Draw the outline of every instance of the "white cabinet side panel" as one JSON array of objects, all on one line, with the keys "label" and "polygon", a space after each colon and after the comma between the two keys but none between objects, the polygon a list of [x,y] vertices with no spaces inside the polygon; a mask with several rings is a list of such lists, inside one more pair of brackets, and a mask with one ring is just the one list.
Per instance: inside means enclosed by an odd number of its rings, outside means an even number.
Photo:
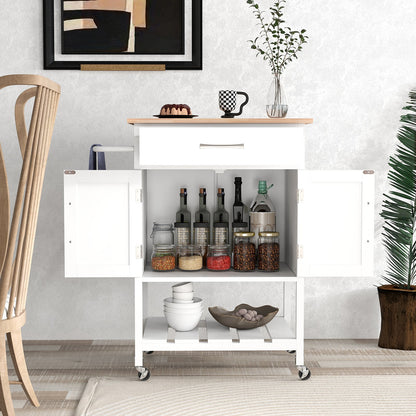
[{"label": "white cabinet side panel", "polygon": [[303,276],[370,276],[373,272],[374,198],[374,174],[367,174],[362,171],[299,171],[299,192],[301,196],[298,207],[299,217],[298,239],[299,245],[298,275]]},{"label": "white cabinet side panel", "polygon": [[285,201],[286,208],[285,227],[285,239],[286,254],[285,258],[288,265],[295,274],[297,273],[297,246],[298,224],[298,215],[297,211],[298,207],[298,171],[294,170],[290,170],[286,172]]},{"label": "white cabinet side panel", "polygon": [[140,200],[141,171],[77,171],[73,174],[64,174],[65,204],[65,277],[131,277],[138,276],[143,268],[143,259],[140,258],[143,252],[142,243],[142,204]]}]

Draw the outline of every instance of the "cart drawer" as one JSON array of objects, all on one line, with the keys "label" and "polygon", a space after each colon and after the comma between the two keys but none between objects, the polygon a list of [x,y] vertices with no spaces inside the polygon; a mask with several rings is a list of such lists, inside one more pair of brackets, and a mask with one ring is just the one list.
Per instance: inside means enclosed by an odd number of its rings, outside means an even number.
[{"label": "cart drawer", "polygon": [[160,169],[176,167],[197,169],[202,168],[254,168],[265,169],[269,168],[292,169],[299,169],[304,168],[304,142],[303,129],[296,126],[273,127],[257,125],[242,126],[183,126],[140,126],[139,151],[139,163],[141,168],[153,168]]}]

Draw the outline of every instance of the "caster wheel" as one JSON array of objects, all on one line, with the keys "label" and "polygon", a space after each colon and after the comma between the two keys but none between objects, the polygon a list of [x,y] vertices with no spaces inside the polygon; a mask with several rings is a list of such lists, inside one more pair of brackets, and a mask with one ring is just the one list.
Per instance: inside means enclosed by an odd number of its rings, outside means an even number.
[{"label": "caster wheel", "polygon": [[295,350],[288,350],[286,351],[290,354],[293,354],[297,351]]},{"label": "caster wheel", "polygon": [[154,353],[154,351],[145,351],[145,354],[150,355]]},{"label": "caster wheel", "polygon": [[306,367],[303,371],[299,371],[298,373],[300,380],[305,381],[303,380],[307,380],[311,377],[311,373],[309,369],[307,368]]},{"label": "caster wheel", "polygon": [[144,367],[141,367],[143,368],[139,371],[138,372],[138,377],[139,381],[147,381],[150,377],[150,370]]}]

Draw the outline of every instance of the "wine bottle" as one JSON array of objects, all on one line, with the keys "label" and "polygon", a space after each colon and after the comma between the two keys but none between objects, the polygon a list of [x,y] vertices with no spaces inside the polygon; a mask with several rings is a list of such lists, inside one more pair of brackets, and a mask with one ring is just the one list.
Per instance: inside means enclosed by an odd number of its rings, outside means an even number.
[{"label": "wine bottle", "polygon": [[191,214],[187,207],[187,188],[180,188],[180,208],[176,215],[176,221],[174,225],[176,232],[176,243],[178,246],[189,245],[191,242]]},{"label": "wine bottle", "polygon": [[217,245],[229,244],[229,215],[224,206],[225,199],[225,195],[224,188],[218,188],[217,199],[217,209],[214,213],[213,225],[214,229],[214,235],[213,244]]}]

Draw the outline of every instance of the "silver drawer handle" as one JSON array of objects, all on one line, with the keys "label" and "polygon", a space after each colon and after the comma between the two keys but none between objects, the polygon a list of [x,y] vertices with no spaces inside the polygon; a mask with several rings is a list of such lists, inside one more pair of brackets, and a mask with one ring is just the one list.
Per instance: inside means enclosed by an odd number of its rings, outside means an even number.
[{"label": "silver drawer handle", "polygon": [[205,144],[201,143],[199,147],[200,147],[200,149],[219,148],[227,148],[240,149],[244,149],[244,143],[236,144]]}]

